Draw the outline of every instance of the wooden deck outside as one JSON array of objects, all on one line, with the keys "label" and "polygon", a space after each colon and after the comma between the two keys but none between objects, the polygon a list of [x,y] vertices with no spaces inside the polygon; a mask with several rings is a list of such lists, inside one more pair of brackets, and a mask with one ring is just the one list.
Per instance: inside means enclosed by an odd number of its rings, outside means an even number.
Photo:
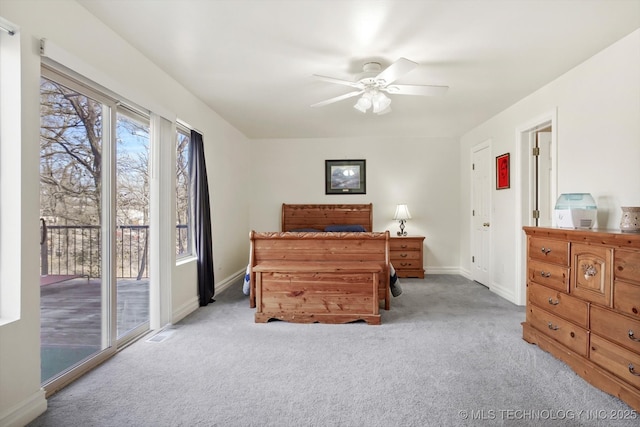
[{"label": "wooden deck outside", "polygon": [[[71,278],[72,279],[41,285],[41,353],[42,377],[43,381],[94,353],[100,350],[102,313],[101,308],[101,287],[99,279]],[[149,280],[117,279],[117,329],[119,337],[149,320]]]}]

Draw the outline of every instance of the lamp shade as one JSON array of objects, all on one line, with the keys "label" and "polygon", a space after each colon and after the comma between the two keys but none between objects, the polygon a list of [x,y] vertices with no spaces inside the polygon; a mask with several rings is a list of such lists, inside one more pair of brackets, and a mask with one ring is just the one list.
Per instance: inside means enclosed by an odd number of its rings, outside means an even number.
[{"label": "lamp shade", "polygon": [[406,220],[411,219],[411,215],[409,211],[408,206],[405,204],[397,204],[395,214],[393,219],[396,220]]},{"label": "lamp shade", "polygon": [[388,108],[391,104],[391,100],[382,93],[381,92],[377,92],[372,99],[373,108],[373,112],[379,114]]}]

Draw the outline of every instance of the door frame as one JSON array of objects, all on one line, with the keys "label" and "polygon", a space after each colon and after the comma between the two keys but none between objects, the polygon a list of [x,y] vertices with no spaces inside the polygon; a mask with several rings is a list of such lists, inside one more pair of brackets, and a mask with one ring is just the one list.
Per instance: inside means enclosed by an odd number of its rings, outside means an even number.
[{"label": "door frame", "polygon": [[517,127],[515,131],[515,161],[512,169],[514,173],[516,194],[515,195],[516,216],[515,220],[516,262],[515,274],[516,280],[515,293],[516,305],[526,305],[526,284],[527,280],[526,263],[527,253],[526,236],[523,232],[522,227],[532,225],[530,212],[532,208],[534,195],[533,188],[533,159],[530,153],[532,152],[535,132],[551,125],[551,164],[552,170],[550,187],[552,200],[557,199],[557,160],[558,156],[557,131],[557,107],[532,119]]}]

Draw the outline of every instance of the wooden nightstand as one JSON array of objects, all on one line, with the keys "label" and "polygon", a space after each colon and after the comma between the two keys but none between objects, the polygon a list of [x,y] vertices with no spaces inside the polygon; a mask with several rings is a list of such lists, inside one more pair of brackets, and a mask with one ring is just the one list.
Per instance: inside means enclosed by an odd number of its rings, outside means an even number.
[{"label": "wooden nightstand", "polygon": [[390,260],[395,270],[398,277],[424,278],[423,251],[423,246],[424,236],[408,236],[404,237],[390,237]]}]

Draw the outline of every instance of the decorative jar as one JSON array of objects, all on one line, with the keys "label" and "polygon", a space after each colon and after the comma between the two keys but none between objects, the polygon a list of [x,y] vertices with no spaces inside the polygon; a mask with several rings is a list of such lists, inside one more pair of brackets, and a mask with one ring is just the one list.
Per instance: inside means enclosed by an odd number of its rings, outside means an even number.
[{"label": "decorative jar", "polygon": [[622,211],[622,215],[621,219],[620,226],[621,231],[626,232],[640,232],[640,207],[621,207]]}]

